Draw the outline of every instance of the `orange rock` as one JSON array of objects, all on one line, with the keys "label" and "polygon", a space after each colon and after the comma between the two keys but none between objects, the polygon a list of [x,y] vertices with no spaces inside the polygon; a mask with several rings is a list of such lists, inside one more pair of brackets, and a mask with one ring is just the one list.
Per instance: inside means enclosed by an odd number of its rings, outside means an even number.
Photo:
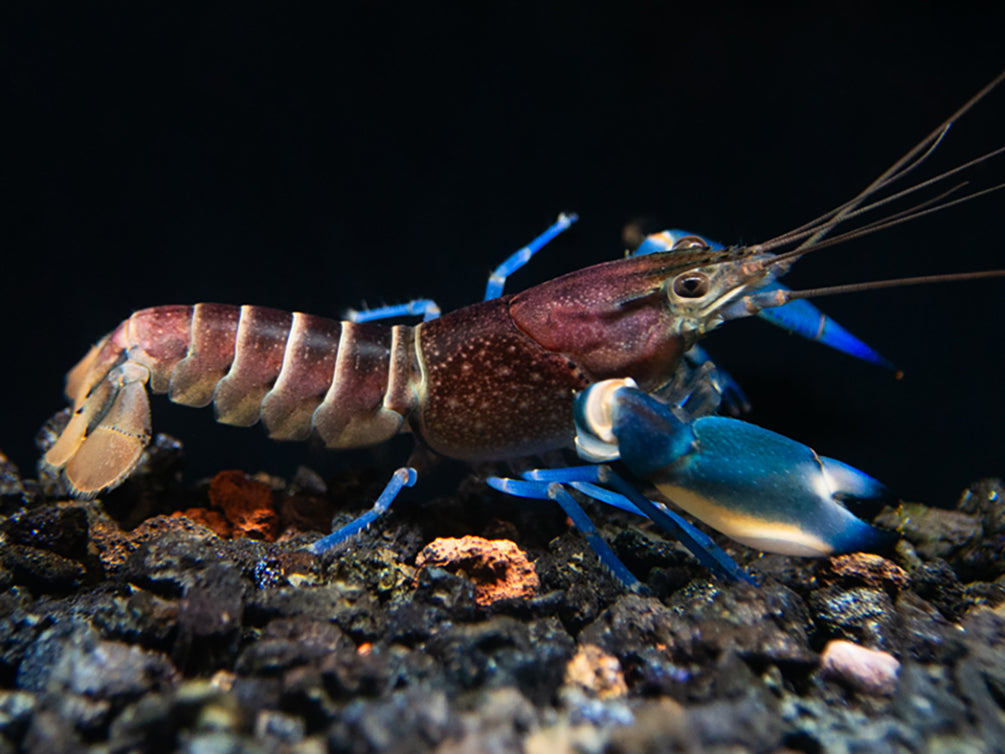
[{"label": "orange rock", "polygon": [[272,489],[268,485],[250,478],[244,472],[237,470],[219,472],[211,481],[208,492],[211,506],[220,509],[225,517],[233,525],[232,536],[263,540],[274,541],[279,532],[279,518],[275,508]]},{"label": "orange rock", "polygon": [[599,646],[589,644],[579,646],[576,654],[567,664],[565,672],[565,683],[579,688],[593,698],[606,699],[626,696],[628,691],[621,665],[617,658],[603,651]]},{"label": "orange rock", "polygon": [[900,589],[905,588],[909,581],[908,574],[896,564],[878,555],[867,553],[851,553],[832,557],[821,564],[821,575],[824,580],[849,580],[874,588],[884,588],[890,586]]},{"label": "orange rock", "polygon": [[437,566],[453,572],[461,572],[475,584],[475,600],[482,605],[488,605],[502,599],[532,597],[540,585],[534,566],[514,542],[507,540],[490,540],[475,536],[466,536],[462,538],[439,538],[427,545],[416,557],[416,567]]}]

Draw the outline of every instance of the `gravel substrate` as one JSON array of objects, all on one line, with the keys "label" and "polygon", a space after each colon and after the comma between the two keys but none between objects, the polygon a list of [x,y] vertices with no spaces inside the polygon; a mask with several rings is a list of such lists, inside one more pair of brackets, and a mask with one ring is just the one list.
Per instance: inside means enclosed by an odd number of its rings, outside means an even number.
[{"label": "gravel substrate", "polygon": [[974,483],[952,512],[905,504],[884,510],[877,521],[905,534],[891,558],[856,555],[818,561],[760,554],[719,540],[760,582],[760,587],[714,581],[683,551],[637,519],[598,506],[589,510],[615,551],[647,585],[650,595],[631,594],[609,576],[557,508],[496,496],[473,476],[452,496],[426,500],[421,486],[361,536],[317,558],[302,550],[331,525],[345,523],[366,508],[382,484],[372,472],[324,483],[305,469],[289,482],[227,471],[192,489],[177,482],[178,444],[161,437],[146,472],[100,501],[67,500],[54,479],[24,480],[5,460],[0,469],[2,556],[0,563],[0,751],[373,752],[972,752],[1005,751],[1005,563],[1001,557],[1005,518],[1001,481]]}]

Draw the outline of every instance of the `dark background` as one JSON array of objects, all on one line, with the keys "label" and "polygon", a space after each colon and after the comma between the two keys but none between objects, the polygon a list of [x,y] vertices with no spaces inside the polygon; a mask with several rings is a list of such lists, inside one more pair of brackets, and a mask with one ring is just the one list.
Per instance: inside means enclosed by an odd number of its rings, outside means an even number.
[{"label": "dark background", "polygon": [[[448,310],[480,298],[488,270],[566,210],[579,211],[582,221],[510,282],[510,291],[622,253],[621,228],[639,214],[727,242],[762,241],[850,197],[1003,68],[1003,6],[884,8],[868,3],[842,3],[825,13],[795,4],[770,10],[725,6],[699,11],[670,4],[450,6],[355,3],[318,13],[243,3],[181,11],[173,3],[5,4],[2,14],[4,157],[2,314],[5,334],[0,448],[28,472],[37,458],[31,439],[41,423],[63,405],[62,377],[96,339],[138,307],[204,300],[260,304],[338,317],[345,307],[433,296]],[[1001,280],[829,298],[820,305],[904,369],[904,380],[752,321],[732,324],[705,343],[747,388],[757,408],[752,419],[869,471],[908,497],[946,505],[975,478],[1005,474],[1002,385],[1005,286]],[[794,287],[1003,266],[1001,194],[806,259],[786,280]],[[232,466],[286,473],[299,461],[330,471],[340,457],[267,442],[261,432],[215,426],[210,412],[179,408],[154,401],[154,427],[183,437],[193,476]],[[1004,90],[995,93],[955,128],[927,170],[945,168],[1005,143]],[[981,187],[1004,180],[1001,159],[972,175]],[[389,467],[407,455],[406,442],[385,454]]]}]

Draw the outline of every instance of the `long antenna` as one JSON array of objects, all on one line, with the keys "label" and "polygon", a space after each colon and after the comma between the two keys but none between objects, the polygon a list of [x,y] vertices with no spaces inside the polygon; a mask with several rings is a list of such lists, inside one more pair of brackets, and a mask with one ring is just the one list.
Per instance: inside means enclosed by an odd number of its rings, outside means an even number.
[{"label": "long antenna", "polygon": [[[957,273],[910,277],[823,287],[813,289],[793,290],[784,290],[778,292],[785,302],[800,299],[818,298],[825,296],[876,290],[889,288],[968,281],[1001,277],[1005,277],[1005,269]],[[757,294],[751,297],[756,305]]]},{"label": "long antenna", "polygon": [[[867,209],[861,206],[867,199],[921,165],[939,144],[953,124],[957,121],[1005,79],[1005,71],[1002,72],[975,94],[948,118],[850,200],[810,222],[767,241],[749,248],[750,253],[770,250],[804,238],[801,244],[786,256],[793,259],[821,246],[820,239],[842,222]],[[1001,151],[997,150],[964,165],[959,169],[989,159]],[[938,180],[959,171],[954,170],[932,180]],[[887,200],[881,200],[868,207],[879,206]],[[930,185],[931,180],[918,185]],[[882,224],[878,227],[889,227]]]}]

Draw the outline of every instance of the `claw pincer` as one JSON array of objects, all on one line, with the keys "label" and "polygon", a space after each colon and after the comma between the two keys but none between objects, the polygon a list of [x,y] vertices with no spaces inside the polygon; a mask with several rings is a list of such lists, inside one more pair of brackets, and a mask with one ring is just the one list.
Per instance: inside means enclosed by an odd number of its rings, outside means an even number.
[{"label": "claw pincer", "polygon": [[896,535],[865,523],[846,508],[843,501],[884,498],[883,484],[844,463],[817,455],[811,448],[774,432],[743,421],[712,415],[687,422],[679,419],[670,408],[638,389],[630,379],[597,382],[578,396],[576,405],[577,443],[581,455],[591,460],[620,458],[634,475],[647,480],[675,504],[732,539],[760,550],[800,556],[827,556],[846,552],[882,550],[892,544]]}]

